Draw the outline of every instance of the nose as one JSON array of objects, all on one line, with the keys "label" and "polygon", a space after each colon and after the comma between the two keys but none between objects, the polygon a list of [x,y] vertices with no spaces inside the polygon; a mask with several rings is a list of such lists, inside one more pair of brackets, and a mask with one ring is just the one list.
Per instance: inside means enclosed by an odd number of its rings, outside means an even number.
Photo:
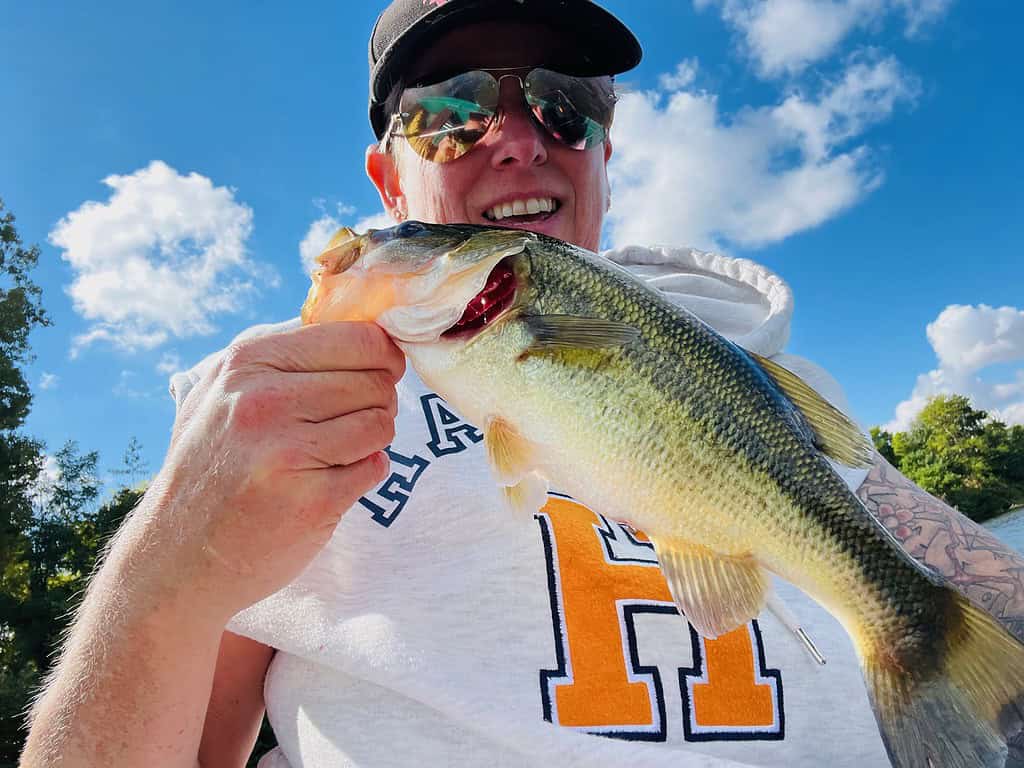
[{"label": "nose", "polygon": [[548,158],[545,133],[529,114],[519,79],[512,76],[506,76],[500,81],[499,108],[501,117],[493,136],[491,163],[496,169],[513,167],[517,165],[527,166],[543,164]]}]

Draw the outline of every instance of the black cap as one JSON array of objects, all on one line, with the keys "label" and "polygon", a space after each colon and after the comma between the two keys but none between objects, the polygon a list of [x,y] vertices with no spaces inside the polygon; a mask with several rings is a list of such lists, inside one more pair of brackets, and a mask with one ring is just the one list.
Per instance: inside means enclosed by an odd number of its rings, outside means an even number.
[{"label": "black cap", "polygon": [[433,40],[456,27],[472,22],[490,20],[513,20],[543,23],[570,36],[576,55],[571,74],[585,76],[618,74],[637,66],[642,56],[642,48],[633,33],[613,15],[590,0],[394,0],[378,17],[369,41],[370,90],[369,116],[375,135],[380,139],[386,128],[388,117],[384,112],[384,103],[391,89],[413,54]]}]

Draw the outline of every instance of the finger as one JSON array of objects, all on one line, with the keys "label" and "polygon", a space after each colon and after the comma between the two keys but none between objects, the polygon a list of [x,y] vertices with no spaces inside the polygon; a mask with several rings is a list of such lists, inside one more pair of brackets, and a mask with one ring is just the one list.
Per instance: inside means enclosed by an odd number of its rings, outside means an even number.
[{"label": "finger", "polygon": [[405,371],[405,358],[401,351],[380,327],[368,322],[332,322],[305,326],[244,341],[230,348],[227,364],[237,366],[260,365],[288,372],[336,371],[344,370],[385,370],[390,372],[397,381]]},{"label": "finger", "polygon": [[324,506],[332,518],[323,522],[333,526],[341,516],[362,496],[385,480],[390,472],[390,458],[382,451],[378,451],[350,465],[339,467],[328,467],[314,471],[315,475],[320,483],[324,497],[331,502]]},{"label": "finger", "polygon": [[301,425],[300,430],[301,439],[311,461],[322,466],[338,466],[352,464],[390,445],[395,435],[394,416],[382,408],[368,408],[325,421]]},{"label": "finger", "polygon": [[284,384],[294,397],[294,416],[299,420],[317,423],[369,408],[384,408],[394,417],[397,413],[397,395],[393,375],[390,371],[375,370],[371,371],[341,371],[289,374],[283,378]]}]

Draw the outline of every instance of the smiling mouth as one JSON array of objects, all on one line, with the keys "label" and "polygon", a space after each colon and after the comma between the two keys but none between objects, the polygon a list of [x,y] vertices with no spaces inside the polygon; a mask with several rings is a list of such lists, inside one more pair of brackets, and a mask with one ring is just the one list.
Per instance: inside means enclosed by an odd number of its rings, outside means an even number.
[{"label": "smiling mouth", "polygon": [[527,223],[547,220],[561,208],[561,201],[555,198],[547,197],[519,199],[497,204],[483,212],[482,216],[490,222],[507,224],[514,223]]},{"label": "smiling mouth", "polygon": [[516,279],[509,259],[504,259],[496,265],[489,275],[488,280],[482,291],[469,302],[458,322],[443,333],[443,337],[460,337],[474,334],[500,316],[514,301],[516,290]]}]

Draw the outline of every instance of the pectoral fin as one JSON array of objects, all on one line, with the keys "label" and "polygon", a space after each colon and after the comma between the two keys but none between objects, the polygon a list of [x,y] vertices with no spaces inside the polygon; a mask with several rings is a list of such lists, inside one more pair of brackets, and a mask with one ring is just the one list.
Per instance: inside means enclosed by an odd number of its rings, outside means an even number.
[{"label": "pectoral fin", "polygon": [[522,318],[534,338],[533,344],[529,347],[529,351],[536,351],[561,348],[566,349],[598,349],[623,346],[639,338],[640,333],[637,328],[623,323],[603,319],[568,315],[533,315]]},{"label": "pectoral fin", "polygon": [[659,563],[677,605],[684,616],[702,636],[714,638],[722,635],[755,618],[763,608],[770,585],[767,575],[752,556],[722,555],[700,545],[680,539],[649,536],[655,548]]},{"label": "pectoral fin", "polygon": [[520,434],[512,424],[498,416],[488,421],[484,430],[484,442],[491,468],[497,482],[504,486],[516,485],[535,465],[534,454],[535,450],[532,444]]},{"label": "pectoral fin", "polygon": [[832,405],[794,373],[769,359],[748,351],[751,357],[783,391],[805,418],[815,436],[815,443],[821,451],[839,463],[852,467],[865,468],[873,464],[872,446],[858,427],[844,414]]},{"label": "pectoral fin", "polygon": [[526,516],[531,516],[542,508],[547,501],[549,485],[548,481],[537,472],[529,472],[515,485],[503,487],[504,497],[515,514]]}]

